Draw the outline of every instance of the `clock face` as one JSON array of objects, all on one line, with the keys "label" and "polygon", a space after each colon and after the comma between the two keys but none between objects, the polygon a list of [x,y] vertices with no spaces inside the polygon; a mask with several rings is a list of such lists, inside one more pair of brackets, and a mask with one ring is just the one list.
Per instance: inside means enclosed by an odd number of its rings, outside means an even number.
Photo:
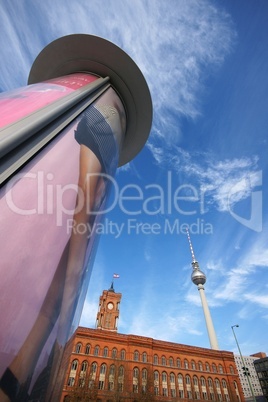
[{"label": "clock face", "polygon": [[113,308],[113,303],[109,302],[107,306],[109,310],[112,310]]}]

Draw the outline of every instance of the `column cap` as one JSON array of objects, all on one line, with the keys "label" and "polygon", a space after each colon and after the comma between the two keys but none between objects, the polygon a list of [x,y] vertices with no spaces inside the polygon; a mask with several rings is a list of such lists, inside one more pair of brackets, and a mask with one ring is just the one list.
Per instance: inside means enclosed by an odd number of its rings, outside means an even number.
[{"label": "column cap", "polygon": [[150,92],[144,77],[137,65],[121,48],[107,40],[96,36],[85,34],[73,34],[59,38],[52,42],[43,49],[37,57],[32,66],[28,80],[28,84],[32,84],[44,81],[77,72],[89,72],[102,77],[109,76],[111,84],[119,94],[125,106],[127,115],[127,127],[125,139],[120,153],[119,166],[123,165],[130,161],[140,152],[147,140],[150,132],[152,121],[152,102]]}]

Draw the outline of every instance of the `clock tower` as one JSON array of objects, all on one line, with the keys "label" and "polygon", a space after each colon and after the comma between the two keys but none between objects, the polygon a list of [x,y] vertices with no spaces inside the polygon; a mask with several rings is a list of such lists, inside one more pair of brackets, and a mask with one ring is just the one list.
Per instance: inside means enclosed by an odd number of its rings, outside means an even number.
[{"label": "clock tower", "polygon": [[109,331],[117,332],[117,327],[119,315],[119,307],[122,295],[121,293],[116,293],[113,286],[113,281],[109,290],[104,290],[99,300],[99,310],[97,314],[96,328]]}]

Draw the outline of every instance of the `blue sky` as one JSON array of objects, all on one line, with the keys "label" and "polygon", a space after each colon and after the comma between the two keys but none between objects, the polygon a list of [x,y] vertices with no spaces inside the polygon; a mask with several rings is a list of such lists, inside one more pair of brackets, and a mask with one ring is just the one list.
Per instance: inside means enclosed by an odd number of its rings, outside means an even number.
[{"label": "blue sky", "polygon": [[[210,347],[197,288],[191,282],[191,256],[183,224],[189,225],[196,258],[207,277],[205,289],[219,343],[220,349],[237,352],[230,325],[239,324],[237,335],[241,349],[244,355],[262,351],[267,352],[268,302],[267,198],[268,64],[268,4],[266,0],[226,0],[222,1],[194,0],[151,0],[112,0],[102,1],[74,0],[67,5],[64,0],[0,0],[0,71],[0,91],[7,91],[26,84],[31,65],[38,54],[47,44],[59,37],[74,33],[85,33],[100,36],[114,42],[130,55],[143,72],[151,92],[154,109],[153,125],[149,141],[140,154],[131,162],[117,171],[117,185],[110,197],[111,211],[106,214],[106,231],[101,237],[80,325],[94,327],[100,293],[110,286],[114,272],[121,276],[115,280],[115,290],[122,293],[119,332],[135,334],[202,347]],[[133,196],[132,200],[124,200],[124,195]],[[117,233],[115,224],[123,231]]]}]

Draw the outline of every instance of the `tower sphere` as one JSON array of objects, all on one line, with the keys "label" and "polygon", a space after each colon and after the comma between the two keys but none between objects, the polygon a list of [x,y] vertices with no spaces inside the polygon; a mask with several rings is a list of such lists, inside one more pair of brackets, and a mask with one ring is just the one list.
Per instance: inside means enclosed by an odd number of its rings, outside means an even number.
[{"label": "tower sphere", "polygon": [[191,278],[192,282],[196,285],[201,285],[205,284],[206,280],[206,276],[205,275],[202,271],[198,269],[194,269],[193,274],[192,272]]}]

